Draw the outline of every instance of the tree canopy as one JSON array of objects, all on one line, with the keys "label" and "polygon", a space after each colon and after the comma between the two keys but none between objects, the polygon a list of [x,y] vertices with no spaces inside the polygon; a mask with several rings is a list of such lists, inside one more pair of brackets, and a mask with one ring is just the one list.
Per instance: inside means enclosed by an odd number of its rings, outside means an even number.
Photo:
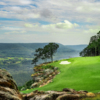
[{"label": "tree canopy", "polygon": [[90,38],[90,42],[88,46],[87,47],[83,49],[84,50],[80,52],[80,56],[96,56],[100,55],[100,31],[96,34],[98,35],[93,36]]},{"label": "tree canopy", "polygon": [[32,59],[32,64],[35,64],[36,66],[36,62],[40,59],[45,60],[45,62],[48,61],[46,60],[51,58],[51,62],[53,62],[53,57],[55,52],[56,54],[56,52],[59,47],[59,45],[55,43],[50,43],[46,45],[45,44],[44,48],[39,48],[35,50],[35,52],[34,56],[35,56],[33,60]]}]

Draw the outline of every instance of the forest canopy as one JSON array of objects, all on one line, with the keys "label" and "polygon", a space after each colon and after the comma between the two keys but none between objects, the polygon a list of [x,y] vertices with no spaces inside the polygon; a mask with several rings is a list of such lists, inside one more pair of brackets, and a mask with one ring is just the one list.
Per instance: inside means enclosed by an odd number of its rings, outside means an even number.
[{"label": "forest canopy", "polygon": [[86,48],[82,49],[84,50],[80,52],[80,56],[96,56],[100,55],[100,30],[97,34],[97,35],[91,37],[90,40],[89,44]]}]

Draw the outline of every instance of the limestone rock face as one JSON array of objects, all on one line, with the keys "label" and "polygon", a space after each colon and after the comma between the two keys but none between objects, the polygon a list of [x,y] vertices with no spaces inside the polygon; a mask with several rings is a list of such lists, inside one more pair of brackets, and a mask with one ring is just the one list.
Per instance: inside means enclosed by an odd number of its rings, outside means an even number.
[{"label": "limestone rock face", "polygon": [[17,86],[12,77],[9,73],[5,70],[0,69],[0,100],[22,100],[22,96],[19,92]]}]

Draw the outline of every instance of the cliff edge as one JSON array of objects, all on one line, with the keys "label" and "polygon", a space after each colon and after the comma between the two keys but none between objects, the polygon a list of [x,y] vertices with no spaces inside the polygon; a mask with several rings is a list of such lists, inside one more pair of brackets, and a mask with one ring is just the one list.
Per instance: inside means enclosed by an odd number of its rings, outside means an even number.
[{"label": "cliff edge", "polygon": [[17,86],[12,77],[10,74],[11,73],[9,73],[5,70],[4,69],[0,69],[0,100],[22,100],[22,96],[18,90]]}]

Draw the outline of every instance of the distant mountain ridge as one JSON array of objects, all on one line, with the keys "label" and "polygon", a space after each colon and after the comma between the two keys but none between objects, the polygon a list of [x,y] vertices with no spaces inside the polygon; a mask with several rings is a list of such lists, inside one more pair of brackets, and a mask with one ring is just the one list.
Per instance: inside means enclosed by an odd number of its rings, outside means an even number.
[{"label": "distant mountain ridge", "polygon": [[[24,57],[33,57],[33,55],[35,51],[35,49],[39,48],[43,48],[44,46],[48,44],[49,43],[0,43],[0,56],[3,57],[7,56],[12,57],[16,56],[14,57],[21,57],[19,56]],[[87,45],[63,45],[58,43],[59,47],[57,51],[57,53],[66,52],[78,52],[85,48]]]},{"label": "distant mountain ridge", "polygon": [[[0,57],[7,57],[5,56],[9,57],[7,56],[12,57],[33,57],[34,55],[35,49],[39,48],[43,48],[44,46],[48,44],[49,43],[0,43]],[[65,46],[61,44],[59,44],[59,47],[58,52],[73,52],[77,51],[73,49],[75,48],[72,48]]]},{"label": "distant mountain ridge", "polygon": [[65,45],[68,47],[75,50],[80,51],[84,49],[87,45],[85,44],[81,44],[83,45]]}]

